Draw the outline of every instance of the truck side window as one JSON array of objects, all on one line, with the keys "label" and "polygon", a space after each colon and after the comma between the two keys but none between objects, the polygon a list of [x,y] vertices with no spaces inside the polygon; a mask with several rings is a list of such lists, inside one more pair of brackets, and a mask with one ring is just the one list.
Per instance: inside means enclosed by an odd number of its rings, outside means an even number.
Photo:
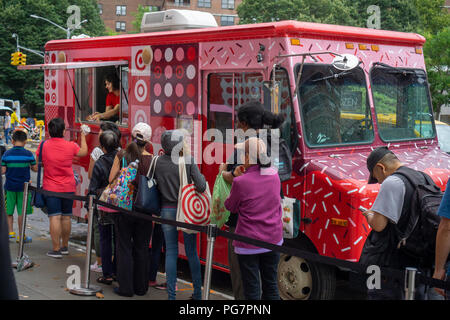
[{"label": "truck side window", "polygon": [[[115,122],[119,124],[128,124],[128,67],[109,66],[105,67],[85,68],[75,69],[75,91],[76,99],[75,103],[76,113],[76,122],[95,121],[91,117],[97,113],[103,113],[118,104],[120,105],[118,113],[112,114],[105,118],[100,119]],[[107,82],[114,82],[113,92],[109,93],[106,85],[107,81],[111,76],[114,76],[114,81]]]},{"label": "truck side window", "polygon": [[239,106],[251,100],[262,100],[262,89],[263,77],[261,73],[257,72],[250,72],[246,73],[213,73],[208,76],[208,100],[207,129],[214,128],[220,130],[225,139],[226,129],[236,128],[235,127],[237,121],[236,117]]},{"label": "truck side window", "polygon": [[[282,68],[277,68],[275,72],[275,81],[279,82],[280,86],[279,88],[280,94],[279,92],[280,97],[279,108],[276,110],[268,110],[270,111],[274,111],[277,113],[281,113],[285,119],[283,123],[280,128],[280,132],[281,136],[286,142],[292,153],[297,146],[298,141],[297,136],[297,130],[295,118],[293,111],[291,95],[289,85],[289,79],[288,74],[286,70]],[[265,107],[269,109],[271,106],[271,102],[266,100]],[[271,82],[273,79],[273,71],[271,77]]]}]

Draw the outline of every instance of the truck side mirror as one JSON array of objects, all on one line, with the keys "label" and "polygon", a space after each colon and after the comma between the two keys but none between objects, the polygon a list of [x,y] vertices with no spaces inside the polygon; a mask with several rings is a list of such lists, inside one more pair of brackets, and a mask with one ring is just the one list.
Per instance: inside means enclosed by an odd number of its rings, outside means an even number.
[{"label": "truck side mirror", "polygon": [[353,69],[357,67],[360,63],[359,59],[355,56],[351,54],[344,54],[342,55],[334,58],[332,62],[332,65],[337,69],[343,71],[348,71]]}]

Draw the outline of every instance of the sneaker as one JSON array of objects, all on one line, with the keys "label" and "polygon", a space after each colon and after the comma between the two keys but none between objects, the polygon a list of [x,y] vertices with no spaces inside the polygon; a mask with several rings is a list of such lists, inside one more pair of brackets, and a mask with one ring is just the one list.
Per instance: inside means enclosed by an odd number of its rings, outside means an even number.
[{"label": "sneaker", "polygon": [[102,273],[102,267],[100,264],[99,266],[97,262],[94,263],[96,264],[91,265],[90,268],[91,271],[99,273]]},{"label": "sneaker", "polygon": [[62,258],[61,250],[55,251],[52,250],[47,252],[47,256],[49,256],[55,258]]},{"label": "sneaker", "polygon": [[[156,285],[155,288],[161,290],[167,290],[167,283],[161,283],[163,284]],[[178,289],[178,288],[176,284],[175,291],[179,290]]]},{"label": "sneaker", "polygon": [[[32,238],[28,236],[25,236],[24,239],[24,243],[30,243],[32,242]],[[18,236],[16,239],[16,243],[19,243],[20,239]]]},{"label": "sneaker", "polygon": [[62,255],[68,255],[69,253],[68,247],[61,247],[61,248],[60,250]]},{"label": "sneaker", "polygon": [[16,236],[15,232],[10,232],[9,235],[9,239],[14,239]]}]

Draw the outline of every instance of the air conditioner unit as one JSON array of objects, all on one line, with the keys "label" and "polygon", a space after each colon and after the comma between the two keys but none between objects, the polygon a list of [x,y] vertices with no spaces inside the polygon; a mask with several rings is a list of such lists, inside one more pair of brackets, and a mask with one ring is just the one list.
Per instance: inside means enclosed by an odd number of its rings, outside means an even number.
[{"label": "air conditioner unit", "polygon": [[165,11],[149,12],[144,14],[141,24],[141,32],[150,32],[165,31],[189,29],[193,29],[213,27],[218,27],[216,20],[211,13],[191,10],[181,10],[171,9]]}]

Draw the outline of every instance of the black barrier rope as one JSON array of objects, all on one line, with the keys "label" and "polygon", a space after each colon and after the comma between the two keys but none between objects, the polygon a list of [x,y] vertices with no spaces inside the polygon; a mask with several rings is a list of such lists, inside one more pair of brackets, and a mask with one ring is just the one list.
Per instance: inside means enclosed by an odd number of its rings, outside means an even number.
[{"label": "black barrier rope", "polygon": [[[228,239],[241,241],[255,246],[286,254],[293,256],[297,256],[308,260],[308,261],[340,267],[344,269],[349,269],[357,273],[367,274],[367,266],[359,263],[329,257],[295,248],[276,245],[222,230],[216,227],[213,233]],[[208,230],[208,226],[200,226],[181,222],[174,220],[170,220],[146,214],[128,210],[115,206],[99,200],[94,199],[93,202],[101,206],[106,207],[121,213],[138,218],[151,221],[162,224],[167,224],[178,227],[206,233]],[[34,187],[29,184],[29,189],[45,195],[80,201],[88,201],[89,197],[72,194],[53,192]],[[418,272],[416,276],[418,281],[428,286],[443,289],[450,290],[450,281],[444,281],[428,277]],[[383,277],[397,279],[403,282],[405,278],[405,271],[390,268],[380,267]]]}]

